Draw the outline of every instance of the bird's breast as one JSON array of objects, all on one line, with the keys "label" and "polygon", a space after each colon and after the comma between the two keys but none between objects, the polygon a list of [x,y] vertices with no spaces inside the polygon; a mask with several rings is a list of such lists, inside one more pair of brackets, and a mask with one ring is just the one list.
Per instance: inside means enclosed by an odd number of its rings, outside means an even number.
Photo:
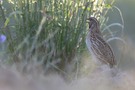
[{"label": "bird's breast", "polygon": [[89,51],[91,52],[91,45],[90,36],[90,32],[89,32],[86,37],[86,45]]}]

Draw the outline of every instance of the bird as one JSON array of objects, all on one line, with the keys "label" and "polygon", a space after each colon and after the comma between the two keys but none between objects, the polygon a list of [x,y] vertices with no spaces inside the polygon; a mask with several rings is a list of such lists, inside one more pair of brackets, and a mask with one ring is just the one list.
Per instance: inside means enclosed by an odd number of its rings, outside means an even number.
[{"label": "bird", "polygon": [[110,67],[111,68],[115,67],[116,66],[116,62],[115,58],[114,53],[111,47],[104,39],[102,34],[100,30],[100,25],[98,20],[94,17],[91,17],[87,19],[89,21],[87,22],[89,25],[89,30],[86,37],[86,45],[88,49],[92,55],[92,56],[94,59],[95,61],[96,59],[96,63],[100,63],[102,65],[106,65]]}]

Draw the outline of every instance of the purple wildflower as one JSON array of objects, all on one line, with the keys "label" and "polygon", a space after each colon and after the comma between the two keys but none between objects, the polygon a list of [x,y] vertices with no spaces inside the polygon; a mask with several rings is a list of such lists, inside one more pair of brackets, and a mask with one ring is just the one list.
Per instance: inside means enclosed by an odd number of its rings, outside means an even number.
[{"label": "purple wildflower", "polygon": [[6,38],[6,36],[2,34],[1,36],[0,34],[0,43],[1,43],[5,42]]}]

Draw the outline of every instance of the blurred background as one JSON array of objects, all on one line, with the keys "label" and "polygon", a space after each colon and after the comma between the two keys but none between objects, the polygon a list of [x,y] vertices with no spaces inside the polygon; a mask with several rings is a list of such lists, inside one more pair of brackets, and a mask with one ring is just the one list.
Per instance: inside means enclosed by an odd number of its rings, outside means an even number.
[{"label": "blurred background", "polygon": [[[20,90],[20,87],[26,87],[31,89],[23,89],[26,90],[65,90],[100,90],[124,90],[134,90],[134,83],[135,54],[135,11],[135,0],[115,0],[113,3],[113,0],[0,0],[0,89],[8,86],[12,86],[18,88],[12,90]],[[105,39],[111,45],[115,55],[118,66],[119,70],[115,72],[116,69],[111,69],[107,67],[103,67],[103,69],[95,69],[95,65],[92,61],[92,57],[87,48],[85,43],[85,39],[88,31],[88,24],[86,24],[86,19],[91,16],[95,16],[100,22],[101,30]]]},{"label": "blurred background", "polygon": [[[116,55],[118,60],[120,60],[119,66],[124,69],[133,69],[135,66],[135,11],[134,13],[135,5],[134,6],[135,2],[134,0],[115,0],[114,5],[115,6],[119,8],[122,14],[124,22],[124,34],[123,38],[126,42],[127,45],[121,50],[120,49],[120,53],[118,50],[117,52],[118,48],[120,48],[124,45],[121,43],[121,45],[118,41],[117,44],[115,49],[114,47]],[[113,9],[109,11],[108,15],[109,19],[107,23],[108,24],[114,23],[115,22],[122,23],[122,21],[120,17],[120,15],[118,11],[119,10]],[[115,30],[119,30],[121,29],[116,26],[115,26],[111,28],[115,31]],[[119,53],[123,54],[122,56],[118,54],[121,54]],[[116,49],[117,47],[117,50]]]},{"label": "blurred background", "polygon": [[[135,40],[135,33],[134,35],[135,32],[134,27],[135,29],[135,24],[134,26],[135,20],[135,16],[134,18],[135,12],[133,11],[131,11],[135,9],[134,2],[135,4],[135,1],[133,0],[127,0],[129,1],[125,0],[127,1],[119,0],[115,0],[114,5],[118,7],[121,11],[123,16],[124,22],[124,31],[126,34],[127,35],[133,40]],[[108,23],[117,22],[121,22],[121,19],[120,19],[118,11],[114,10],[111,11],[111,9],[108,14],[110,19],[108,22]]]}]

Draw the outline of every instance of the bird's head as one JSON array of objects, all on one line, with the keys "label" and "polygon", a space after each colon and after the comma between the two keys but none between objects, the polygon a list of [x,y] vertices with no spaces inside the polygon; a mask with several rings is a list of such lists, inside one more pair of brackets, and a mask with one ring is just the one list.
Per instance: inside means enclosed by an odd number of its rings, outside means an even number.
[{"label": "bird's head", "polygon": [[87,23],[89,24],[89,28],[97,26],[99,26],[99,22],[95,17],[91,17],[87,19]]}]

